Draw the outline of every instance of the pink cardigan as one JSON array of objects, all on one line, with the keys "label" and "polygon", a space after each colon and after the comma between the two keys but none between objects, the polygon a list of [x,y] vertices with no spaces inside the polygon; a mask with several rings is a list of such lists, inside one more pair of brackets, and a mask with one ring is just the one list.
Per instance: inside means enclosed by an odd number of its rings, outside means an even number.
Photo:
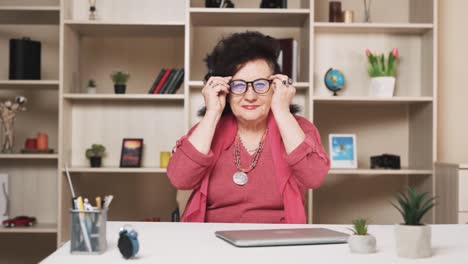
[{"label": "pink cardigan", "polygon": [[[270,144],[274,163],[279,190],[283,198],[285,219],[285,223],[306,223],[306,216],[304,208],[304,199],[299,185],[294,177],[290,168],[285,159],[286,153],[278,127],[271,111],[268,118],[268,130],[267,139]],[[234,116],[229,115],[221,118],[217,126],[212,142],[210,154],[217,158],[212,162],[206,174],[194,190],[183,215],[181,220],[185,222],[205,222],[208,188],[210,176],[217,159],[222,151],[227,149],[233,144],[237,131],[237,123]],[[330,164],[328,157],[320,143],[320,137],[314,125],[302,117],[295,116],[299,123],[306,125],[301,129],[315,132],[313,136],[318,137],[314,142],[312,137],[306,136],[305,142],[308,144],[312,151],[319,155],[323,162],[321,162],[320,175],[312,175],[317,178],[317,182],[321,183],[323,179],[328,172]],[[181,164],[174,164],[171,159],[167,169],[167,173],[172,183],[177,187],[179,187],[173,183],[177,182],[175,171],[181,169]],[[188,138],[196,126],[194,126],[187,135],[178,140],[175,149],[181,145],[182,141]]]}]

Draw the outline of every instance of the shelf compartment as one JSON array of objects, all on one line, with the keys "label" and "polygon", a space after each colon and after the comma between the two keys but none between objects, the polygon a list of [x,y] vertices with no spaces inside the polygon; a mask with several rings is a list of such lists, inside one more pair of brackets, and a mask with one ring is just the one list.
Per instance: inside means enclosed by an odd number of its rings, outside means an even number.
[{"label": "shelf compartment", "polygon": [[39,223],[34,226],[30,227],[16,227],[10,228],[4,227],[0,227],[0,233],[57,233],[57,225],[52,223]]},{"label": "shelf compartment", "polygon": [[[166,168],[153,168],[147,167],[135,168],[131,168],[109,167],[94,168],[90,167],[72,167],[67,170],[72,173],[166,173]],[[62,169],[63,172],[65,172],[65,169]]]},{"label": "shelf compartment", "polygon": [[325,104],[401,104],[424,103],[429,103],[433,102],[433,98],[428,96],[423,96],[419,97],[417,96],[413,97],[397,96],[389,98],[376,97],[366,96],[314,96],[312,100],[316,103]]},{"label": "shelf compartment", "polygon": [[394,23],[338,23],[318,22],[314,22],[314,29],[316,33],[346,33],[351,34],[356,33],[360,34],[365,33],[374,33],[397,34],[412,34],[421,35],[433,30],[433,24],[427,23],[400,23],[402,24]]},{"label": "shelf compartment", "polygon": [[190,14],[191,24],[195,26],[228,26],[271,27],[302,27],[308,20],[310,13],[310,9],[271,9],[249,8],[236,9],[212,8],[190,8]]},{"label": "shelf compartment", "polygon": [[143,94],[74,94],[68,93],[70,94],[64,94],[64,98],[70,100],[83,101],[106,100],[120,100],[124,101],[143,100],[148,101],[146,100],[167,101],[184,101],[184,94],[163,94],[159,95]]},{"label": "shelf compartment", "polygon": [[146,37],[157,36],[163,37],[180,36],[184,36],[184,23],[150,23],[146,22],[138,23],[137,22],[131,23],[123,23],[107,21],[108,22],[98,21],[83,21],[67,20],[63,23],[80,34],[80,35],[97,37],[104,36],[117,36],[121,37],[134,36]]},{"label": "shelf compartment", "polygon": [[58,25],[60,20],[59,18],[60,10],[59,6],[0,6],[0,24],[43,24],[54,24]]},{"label": "shelf compartment", "polygon": [[54,89],[58,89],[59,85],[59,81],[57,80],[0,80],[0,89]]},{"label": "shelf compartment", "polygon": [[18,153],[14,154],[0,154],[0,160],[3,159],[34,159],[38,160],[47,159],[52,159],[50,160],[58,159],[58,154],[23,154]]},{"label": "shelf compartment", "polygon": [[428,175],[428,176],[433,174],[432,170],[428,170],[408,169],[393,170],[391,169],[330,169],[329,173],[327,174],[332,175]]}]

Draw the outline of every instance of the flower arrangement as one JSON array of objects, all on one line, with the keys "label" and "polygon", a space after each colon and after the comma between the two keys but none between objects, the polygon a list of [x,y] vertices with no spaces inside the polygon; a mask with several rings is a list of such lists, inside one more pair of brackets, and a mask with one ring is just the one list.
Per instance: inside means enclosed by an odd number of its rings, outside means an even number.
[{"label": "flower arrangement", "polygon": [[14,101],[8,100],[0,103],[0,120],[2,123],[2,148],[1,152],[5,153],[9,153],[13,152],[13,146],[14,126],[14,122],[17,112],[26,111],[26,107],[24,106],[27,102],[27,98],[23,96],[17,96]]},{"label": "flower arrangement", "polygon": [[368,72],[371,77],[389,77],[387,76],[395,77],[397,69],[397,63],[400,57],[398,48],[393,48],[389,55],[386,61],[384,54],[376,54],[372,53],[369,49],[366,49],[366,55],[368,59],[369,63]]}]

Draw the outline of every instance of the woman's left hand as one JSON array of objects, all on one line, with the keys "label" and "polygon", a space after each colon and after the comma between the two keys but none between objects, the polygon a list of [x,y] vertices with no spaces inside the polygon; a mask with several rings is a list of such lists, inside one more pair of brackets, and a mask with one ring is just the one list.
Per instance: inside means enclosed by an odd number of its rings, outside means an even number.
[{"label": "woman's left hand", "polygon": [[273,90],[273,95],[271,104],[271,108],[273,113],[282,113],[284,112],[289,113],[289,107],[292,102],[292,100],[296,93],[296,89],[292,85],[291,79],[287,75],[279,74],[269,76],[269,80],[273,80],[272,86]]}]

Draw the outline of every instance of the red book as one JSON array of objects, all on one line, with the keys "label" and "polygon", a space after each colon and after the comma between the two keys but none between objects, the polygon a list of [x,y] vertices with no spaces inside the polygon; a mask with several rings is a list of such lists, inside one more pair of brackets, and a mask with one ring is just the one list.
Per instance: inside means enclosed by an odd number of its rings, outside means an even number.
[{"label": "red book", "polygon": [[165,72],[159,83],[158,83],[156,88],[154,89],[153,94],[158,94],[161,89],[162,88],[164,84],[167,80],[171,72],[171,70],[169,67]]}]

